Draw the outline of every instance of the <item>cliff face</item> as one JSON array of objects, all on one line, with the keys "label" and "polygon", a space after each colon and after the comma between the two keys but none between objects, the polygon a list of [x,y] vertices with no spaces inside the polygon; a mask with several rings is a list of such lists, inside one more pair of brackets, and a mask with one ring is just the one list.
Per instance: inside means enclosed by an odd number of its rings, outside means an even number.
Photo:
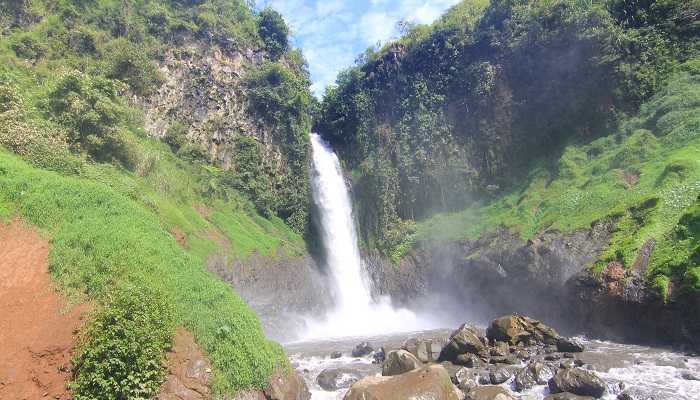
[{"label": "cliff face", "polygon": [[614,226],[609,223],[598,223],[590,229],[567,234],[555,231],[545,232],[526,242],[505,230],[500,230],[481,239],[430,243],[422,244],[395,265],[376,253],[369,257],[368,268],[375,284],[374,293],[389,295],[400,304],[439,315],[443,314],[486,323],[491,316],[515,312],[531,315],[554,322],[568,333],[621,341],[688,345],[695,349],[700,348],[700,323],[697,318],[698,296],[679,294],[666,303],[650,286],[645,277],[648,260],[641,253],[640,262],[634,269],[626,270],[619,264],[611,263],[600,273],[593,273],[585,267],[596,261],[610,239]]}]

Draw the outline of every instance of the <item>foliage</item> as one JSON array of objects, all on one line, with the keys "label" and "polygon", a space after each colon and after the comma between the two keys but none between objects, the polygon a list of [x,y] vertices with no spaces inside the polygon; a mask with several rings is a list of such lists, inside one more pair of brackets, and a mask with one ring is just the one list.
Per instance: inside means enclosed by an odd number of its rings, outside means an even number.
[{"label": "foliage", "polygon": [[282,16],[276,11],[269,7],[267,7],[258,14],[258,30],[268,52],[272,60],[277,60],[289,49],[288,40],[289,30]]},{"label": "foliage", "polygon": [[174,310],[167,296],[136,286],[125,286],[112,291],[106,295],[106,303],[91,320],[84,333],[84,342],[79,347],[74,364],[74,372],[76,379],[72,384],[76,399],[149,399],[156,395],[165,376],[162,366],[164,362],[164,350],[169,349],[175,322]]},{"label": "foliage", "polygon": [[[595,0],[584,2],[573,0],[536,1],[499,0],[495,1],[463,1],[430,26],[415,26],[402,38],[377,50],[368,50],[357,65],[339,75],[337,86],[327,90],[316,129],[333,144],[354,174],[360,222],[360,232],[365,241],[389,252],[390,232],[404,220],[421,220],[440,212],[456,211],[475,201],[485,201],[516,186],[526,175],[530,160],[559,153],[569,141],[589,142],[617,128],[619,121],[637,112],[640,104],[666,85],[669,76],[698,51],[697,25],[692,21],[700,9],[697,3],[676,0],[660,1]],[[620,154],[620,164],[635,154]]]},{"label": "foliage", "polygon": [[524,182],[509,191],[455,213],[438,214],[417,224],[414,233],[392,249],[399,257],[417,243],[444,240],[482,237],[502,225],[518,233],[526,240],[545,230],[568,232],[587,228],[597,221],[610,221],[615,227],[608,248],[603,251],[595,268],[602,269],[613,260],[631,268],[643,245],[650,240],[657,242],[648,267],[649,280],[662,296],[669,297],[669,285],[675,285],[677,291],[699,293],[697,282],[697,199],[700,194],[700,162],[697,157],[700,150],[700,65],[694,60],[680,66],[681,72],[673,76],[662,90],[641,106],[639,116],[626,120],[616,132],[587,143],[572,143],[559,155],[534,161]]},{"label": "foliage", "polygon": [[[232,393],[239,389],[265,386],[274,368],[287,363],[279,345],[267,341],[257,318],[246,304],[231,288],[204,269],[204,260],[214,252],[222,251],[210,237],[217,224],[211,223],[198,213],[191,202],[203,201],[192,192],[194,169],[166,152],[147,177],[139,177],[125,173],[109,165],[84,165],[85,171],[79,176],[71,177],[35,168],[0,148],[0,209],[18,213],[51,234],[50,272],[71,297],[87,296],[101,299],[121,287],[137,287],[173,305],[175,322],[191,331],[213,363],[216,393]],[[241,222],[229,228],[235,232],[248,232],[249,238],[280,246],[284,232],[292,243],[304,242],[281,223],[275,223],[275,228],[257,224],[253,218],[247,219],[230,204],[217,204],[214,209],[225,218],[239,218]],[[90,356],[118,350],[108,346],[105,337],[93,342],[88,340],[82,351]],[[180,246],[167,230],[173,226],[182,226],[192,240],[189,252]],[[116,310],[136,298],[113,303],[107,314],[129,315],[128,310]],[[111,380],[110,375],[101,376],[99,386],[85,383],[86,390],[97,389]],[[90,378],[77,378],[78,383],[87,381],[105,369],[86,370]],[[132,320],[123,318],[114,331],[126,330]],[[148,375],[148,385],[155,385],[160,375]],[[104,362],[124,363],[121,352],[118,358]],[[254,249],[260,248],[256,242],[247,242]],[[238,255],[234,246],[231,256]]]},{"label": "foliage", "polygon": [[288,171],[281,175],[276,171],[271,171],[272,186],[274,191],[270,200],[262,199],[258,202],[270,205],[271,209],[279,216],[287,221],[297,232],[302,233],[306,231],[309,219],[309,187],[308,164],[310,149],[309,135],[313,102],[308,88],[309,84],[308,76],[304,75],[281,63],[267,63],[255,71],[250,71],[247,76],[247,86],[249,87],[250,111],[273,127],[274,139],[287,159]]}]

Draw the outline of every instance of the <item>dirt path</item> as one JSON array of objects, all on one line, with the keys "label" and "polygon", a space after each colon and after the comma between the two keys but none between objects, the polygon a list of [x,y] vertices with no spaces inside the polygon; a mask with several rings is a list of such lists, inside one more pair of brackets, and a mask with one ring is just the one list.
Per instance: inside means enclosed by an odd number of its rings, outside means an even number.
[{"label": "dirt path", "polygon": [[70,354],[77,331],[82,325],[87,306],[66,308],[66,303],[54,289],[48,271],[48,261],[49,243],[35,231],[20,221],[14,221],[8,225],[0,222],[0,399],[67,399],[71,397],[66,387],[70,374]]},{"label": "dirt path", "polygon": [[168,362],[168,374],[160,395],[155,398],[159,400],[207,400],[211,398],[209,385],[211,380],[211,366],[199,347],[195,342],[192,334],[181,328],[176,333],[171,351],[167,354]]}]

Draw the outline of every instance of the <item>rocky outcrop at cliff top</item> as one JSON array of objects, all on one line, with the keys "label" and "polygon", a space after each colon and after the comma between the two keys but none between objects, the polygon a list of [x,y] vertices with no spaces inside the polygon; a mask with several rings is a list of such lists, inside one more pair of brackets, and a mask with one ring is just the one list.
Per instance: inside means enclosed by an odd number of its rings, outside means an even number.
[{"label": "rocky outcrop at cliff top", "polygon": [[452,384],[445,368],[440,365],[433,365],[402,374],[390,377],[367,377],[355,383],[343,398],[347,400],[395,400],[418,399],[445,400],[459,400],[457,390]]}]

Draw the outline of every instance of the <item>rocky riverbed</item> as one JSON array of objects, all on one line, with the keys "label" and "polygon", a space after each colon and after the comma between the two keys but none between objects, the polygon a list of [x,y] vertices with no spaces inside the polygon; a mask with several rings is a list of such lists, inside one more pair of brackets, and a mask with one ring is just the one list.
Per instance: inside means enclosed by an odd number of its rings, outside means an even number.
[{"label": "rocky riverbed", "polygon": [[313,399],[400,399],[429,394],[433,399],[546,399],[550,400],[563,399],[697,399],[700,392],[700,357],[696,354],[687,354],[666,349],[591,340],[582,337],[566,338],[542,322],[518,315],[509,315],[494,320],[487,328],[465,324],[454,331],[438,330],[399,335],[294,343],[285,346],[293,364],[307,382]]}]

